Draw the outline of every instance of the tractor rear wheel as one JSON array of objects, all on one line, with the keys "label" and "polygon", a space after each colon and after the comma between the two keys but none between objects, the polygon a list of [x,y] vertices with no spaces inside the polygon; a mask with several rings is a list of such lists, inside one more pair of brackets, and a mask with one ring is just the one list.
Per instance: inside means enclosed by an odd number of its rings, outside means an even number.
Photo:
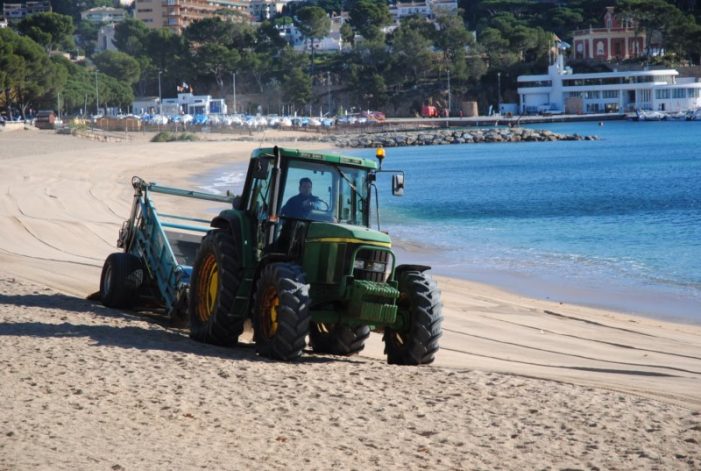
[{"label": "tractor rear wheel", "polygon": [[104,305],[113,308],[129,308],[135,305],[138,296],[138,292],[144,280],[144,268],[140,259],[132,254],[123,253],[113,253],[108,256],[104,263],[101,274],[100,287],[100,297]]},{"label": "tractor rear wheel", "polygon": [[383,339],[385,343],[385,351],[389,364],[410,365],[416,365],[432,363],[439,348],[438,340],[442,333],[442,305],[439,291],[436,284],[427,273],[416,271],[409,271],[402,274],[399,281],[400,298],[398,303],[399,315],[405,317],[404,328],[396,330],[389,327],[385,327]]},{"label": "tractor rear wheel", "polygon": [[313,322],[310,328],[310,343],[315,353],[324,353],[336,355],[350,356],[363,350],[366,341],[370,334],[370,328],[366,325],[362,325],[350,326],[338,324],[332,324],[320,322]]},{"label": "tractor rear wheel", "polygon": [[297,359],[301,355],[306,343],[305,338],[308,333],[310,321],[309,306],[309,286],[305,280],[304,274],[300,266],[292,263],[271,263],[263,269],[257,284],[254,303],[253,322],[256,351],[262,356],[285,361]]},{"label": "tractor rear wheel", "polygon": [[235,345],[244,327],[244,318],[238,318],[233,315],[233,308],[237,291],[242,280],[241,248],[236,237],[230,231],[218,229],[211,231],[203,238],[194,263],[189,296],[190,328],[190,337],[201,342],[227,346]]}]

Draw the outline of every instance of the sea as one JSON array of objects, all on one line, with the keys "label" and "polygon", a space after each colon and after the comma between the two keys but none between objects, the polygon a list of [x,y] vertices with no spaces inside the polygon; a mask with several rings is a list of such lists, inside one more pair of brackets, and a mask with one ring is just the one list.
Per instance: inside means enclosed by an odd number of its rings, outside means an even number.
[{"label": "sea", "polygon": [[[399,263],[427,263],[438,274],[487,283],[526,296],[617,310],[672,321],[701,324],[701,122],[646,122],[608,121],[598,122],[540,124],[529,127],[562,133],[598,136],[599,140],[472,144],[389,148],[383,165],[386,170],[403,170],[405,177],[405,194],[400,197],[391,196],[390,172],[378,178],[381,230],[388,231],[397,247]],[[202,177],[203,189],[241,191],[245,167],[231,167]],[[345,154],[374,158],[374,149],[344,150]]]}]

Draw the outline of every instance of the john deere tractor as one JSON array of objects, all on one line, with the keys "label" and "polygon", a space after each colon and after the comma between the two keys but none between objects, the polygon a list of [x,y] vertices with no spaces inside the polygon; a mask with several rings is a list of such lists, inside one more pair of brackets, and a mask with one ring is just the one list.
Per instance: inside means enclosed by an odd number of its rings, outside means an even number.
[{"label": "john deere tractor", "polygon": [[[369,228],[374,186],[384,155],[381,148],[378,152],[379,163],[362,158],[304,152],[275,147],[253,151],[242,196],[235,201],[233,209],[223,211],[210,222],[213,229],[203,238],[193,268],[189,297],[191,336],[199,341],[228,345],[236,343],[248,317],[252,320],[256,350],[260,355],[281,360],[293,360],[301,355],[308,335],[313,352],[341,355],[350,355],[361,351],[372,329],[383,329],[388,363],[414,365],[432,363],[437,352],[442,320],[440,293],[427,271],[429,267],[417,265],[397,265],[388,234]],[[393,194],[402,195],[404,179],[402,172],[393,172]],[[302,211],[295,214],[287,202],[296,197]]]},{"label": "john deere tractor", "polygon": [[[440,292],[428,273],[429,267],[418,265],[397,265],[388,234],[379,231],[379,208],[375,183],[385,154],[378,149],[378,162],[361,158],[277,148],[257,149],[252,155],[242,195],[233,198],[165,187],[133,177],[135,192],[131,216],[121,230],[118,244],[125,252],[109,255],[103,268],[100,289],[102,301],[110,307],[132,307],[144,291],[154,294],[174,320],[182,313],[189,315],[190,336],[199,341],[222,345],[236,345],[247,318],[252,321],[256,351],[263,356],[286,361],[300,357],[308,339],[314,352],[348,356],[361,351],[372,330],[382,330],[389,364],[416,365],[433,362],[442,330]],[[203,227],[193,225],[207,221],[158,213],[149,195],[154,192],[224,202],[231,205]],[[404,187],[404,173],[392,170],[392,194],[402,195]],[[173,234],[165,229],[189,232],[191,240]],[[371,212],[377,220],[378,231],[371,228]],[[193,230],[206,235],[192,239]]]}]

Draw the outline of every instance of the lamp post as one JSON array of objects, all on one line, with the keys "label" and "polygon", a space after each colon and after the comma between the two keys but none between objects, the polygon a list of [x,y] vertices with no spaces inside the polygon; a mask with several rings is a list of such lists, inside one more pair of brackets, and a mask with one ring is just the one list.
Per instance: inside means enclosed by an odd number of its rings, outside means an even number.
[{"label": "lamp post", "polygon": [[452,108],[451,97],[451,90],[450,75],[450,71],[448,67],[447,74],[448,95],[448,112],[446,117],[449,117]]},{"label": "lamp post", "polygon": [[95,79],[96,99],[96,115],[100,114],[99,113],[99,96],[98,79],[97,68],[95,71]]},{"label": "lamp post", "polygon": [[497,111],[500,115],[501,111],[501,72],[499,72],[497,73],[498,83],[498,107]]},{"label": "lamp post", "polygon": [[163,114],[162,113],[162,97],[161,80],[161,76],[162,72],[160,69],[158,72],[158,81],[159,101],[159,115]]},{"label": "lamp post", "polygon": [[237,107],[236,88],[236,73],[232,71],[232,77],[233,97],[233,113],[236,114]]},{"label": "lamp post", "polygon": [[331,104],[331,88],[330,75],[330,71],[327,71],[327,83],[328,103],[328,111],[330,117],[332,115]]}]

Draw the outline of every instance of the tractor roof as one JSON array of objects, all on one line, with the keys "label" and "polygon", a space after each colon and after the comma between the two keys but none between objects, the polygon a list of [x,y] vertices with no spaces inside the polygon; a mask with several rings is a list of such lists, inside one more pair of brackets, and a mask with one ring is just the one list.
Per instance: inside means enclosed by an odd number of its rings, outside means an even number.
[{"label": "tractor roof", "polygon": [[[284,148],[280,147],[279,149],[282,157],[292,159],[307,160],[319,162],[326,162],[334,164],[340,164],[366,168],[373,170],[378,168],[377,163],[373,160],[358,157],[348,156],[344,156],[337,154],[313,152],[304,151],[299,149]],[[259,148],[252,151],[251,159],[262,157],[272,156],[274,148]]]}]

